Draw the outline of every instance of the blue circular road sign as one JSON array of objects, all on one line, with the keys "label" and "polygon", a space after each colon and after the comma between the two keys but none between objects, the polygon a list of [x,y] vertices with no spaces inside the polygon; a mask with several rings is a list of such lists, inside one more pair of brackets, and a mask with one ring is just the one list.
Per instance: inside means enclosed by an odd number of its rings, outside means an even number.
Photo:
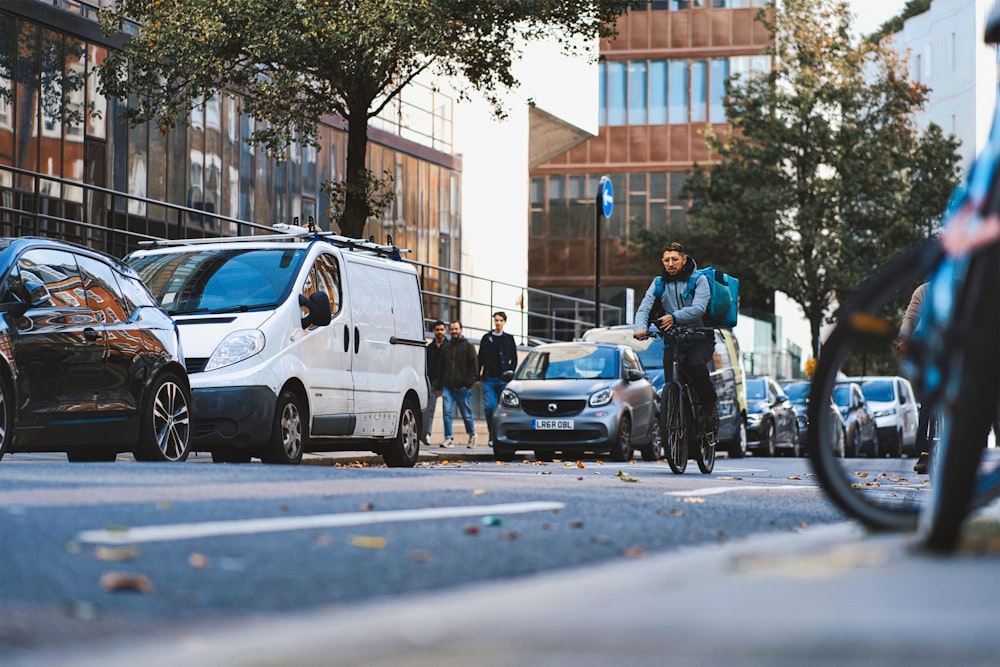
[{"label": "blue circular road sign", "polygon": [[612,183],[611,179],[602,176],[601,183],[601,204],[604,217],[609,218],[612,212],[614,201],[614,196]]}]

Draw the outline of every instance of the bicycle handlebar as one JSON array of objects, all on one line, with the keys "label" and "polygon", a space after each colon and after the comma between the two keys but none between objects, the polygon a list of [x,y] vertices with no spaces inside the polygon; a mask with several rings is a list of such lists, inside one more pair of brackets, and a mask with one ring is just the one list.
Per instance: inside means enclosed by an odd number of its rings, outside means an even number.
[{"label": "bicycle handlebar", "polygon": [[657,329],[650,335],[654,338],[658,337],[662,338],[665,342],[669,341],[677,343],[681,343],[694,342],[706,340],[714,340],[714,333],[715,329],[711,327],[693,327],[675,326],[664,331]]}]

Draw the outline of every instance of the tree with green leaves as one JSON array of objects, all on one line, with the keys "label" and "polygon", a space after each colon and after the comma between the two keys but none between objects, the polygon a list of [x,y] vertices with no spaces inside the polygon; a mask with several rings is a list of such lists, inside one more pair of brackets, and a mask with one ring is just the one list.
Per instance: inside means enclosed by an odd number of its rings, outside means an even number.
[{"label": "tree with green leaves", "polygon": [[928,236],[938,222],[959,175],[958,141],[933,125],[921,134],[913,119],[927,99],[928,88],[907,78],[905,60],[888,44],[853,40],[847,3],[837,0],[784,0],[776,10],[758,15],[772,34],[772,70],[731,81],[725,105],[731,130],[722,136],[707,132],[707,142],[719,160],[710,166],[697,166],[685,183],[684,192],[692,203],[689,215],[691,232],[726,240],[726,256],[706,258],[764,289],[782,291],[801,306],[810,324],[814,356],[818,351],[820,331],[836,303],[842,303],[893,254]]},{"label": "tree with green leaves", "polygon": [[102,28],[108,33],[118,33],[127,19],[138,23],[138,30],[120,50],[110,55],[99,74],[104,93],[123,100],[134,94],[140,103],[129,106],[125,115],[130,123],[152,122],[164,133],[184,122],[190,110],[217,93],[239,94],[243,110],[258,121],[250,140],[280,159],[291,142],[316,142],[317,124],[324,114],[337,114],[348,125],[345,182],[326,185],[339,201],[337,213],[341,234],[362,237],[367,219],[380,213],[384,183],[366,168],[368,122],[424,71],[465,81],[462,98],[477,90],[491,103],[497,116],[503,116],[503,94],[518,83],[511,71],[526,41],[555,40],[569,53],[579,52],[588,39],[613,34],[616,19],[632,4],[630,0],[120,0],[101,11]]}]

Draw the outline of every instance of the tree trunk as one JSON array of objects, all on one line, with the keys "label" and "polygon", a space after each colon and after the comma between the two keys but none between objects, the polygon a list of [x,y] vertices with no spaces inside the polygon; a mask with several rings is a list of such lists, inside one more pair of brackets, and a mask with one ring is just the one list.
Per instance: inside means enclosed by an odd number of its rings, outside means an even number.
[{"label": "tree trunk", "polygon": [[345,200],[339,218],[340,234],[352,238],[364,238],[368,213],[367,190],[364,174],[366,167],[367,139],[368,118],[366,113],[355,113],[348,120],[348,133],[345,181]]}]

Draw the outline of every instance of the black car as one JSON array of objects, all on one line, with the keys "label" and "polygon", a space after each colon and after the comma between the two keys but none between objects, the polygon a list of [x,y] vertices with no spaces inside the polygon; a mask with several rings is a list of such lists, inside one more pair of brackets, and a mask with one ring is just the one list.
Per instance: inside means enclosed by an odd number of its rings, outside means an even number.
[{"label": "black car", "polygon": [[131,451],[138,460],[174,461],[188,458],[190,390],[175,324],[159,307],[133,269],[108,255],[67,243],[41,238],[0,239],[0,456],[16,452],[64,451],[71,461],[113,461],[119,452]]}]

